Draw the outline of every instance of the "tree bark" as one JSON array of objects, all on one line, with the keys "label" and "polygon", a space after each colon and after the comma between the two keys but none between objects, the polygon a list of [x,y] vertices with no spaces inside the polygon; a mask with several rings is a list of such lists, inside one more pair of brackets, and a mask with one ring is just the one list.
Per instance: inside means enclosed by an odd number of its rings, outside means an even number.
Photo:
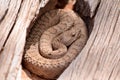
[{"label": "tree bark", "polygon": [[18,72],[20,68],[22,57],[23,52],[25,43],[26,36],[27,30],[31,23],[35,20],[36,16],[39,12],[40,7],[44,7],[44,6],[48,0],[41,0],[43,1],[37,0],[1,0],[0,3],[3,4],[2,7],[0,7],[0,39],[0,64],[1,62],[0,69],[0,73],[1,71],[0,78],[2,80],[16,80]]},{"label": "tree bark", "polygon": [[99,6],[97,14],[95,16],[94,23],[94,27],[91,34],[90,35],[89,39],[86,45],[82,51],[78,56],[72,63],[64,72],[59,78],[58,80],[120,80],[120,1],[118,0],[101,0],[100,6]]}]

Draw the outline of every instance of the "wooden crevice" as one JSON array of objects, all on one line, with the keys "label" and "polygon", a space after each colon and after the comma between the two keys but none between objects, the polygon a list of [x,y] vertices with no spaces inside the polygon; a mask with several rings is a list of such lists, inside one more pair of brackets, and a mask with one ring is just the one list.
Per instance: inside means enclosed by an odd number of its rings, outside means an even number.
[{"label": "wooden crevice", "polygon": [[[81,1],[85,1],[87,5],[87,8],[89,5],[89,13],[84,15],[88,21],[85,22],[90,24],[88,24],[88,26],[91,30],[89,34],[90,34],[88,41],[86,45],[80,54],[61,75],[58,79],[59,80],[94,80],[92,79],[99,80],[119,80],[120,78],[120,50],[120,30],[119,32],[120,26],[119,28],[120,22],[120,1],[118,0],[79,0]],[[17,5],[21,4],[20,5],[18,12],[14,7],[10,8],[18,15],[12,14],[16,16],[15,19],[13,17],[11,18],[11,16],[7,15],[10,7],[12,4],[10,4],[11,1],[15,4],[15,0],[4,0],[6,1],[2,0],[0,2],[6,4],[4,5],[2,4],[3,7],[0,7],[1,12],[0,13],[0,63],[1,61],[0,70],[1,74],[0,75],[1,80],[17,80],[21,80],[22,76],[20,76],[22,72],[21,65],[22,56],[26,37],[27,29],[30,29],[30,25],[32,25],[35,20],[36,14],[39,18],[38,14],[40,10],[41,13],[43,9],[39,10],[41,7],[39,2],[41,1],[46,2],[49,0],[21,0],[17,0],[19,1]],[[27,8],[26,10],[27,10],[29,9],[30,10],[25,13],[20,11],[24,10],[23,6]],[[13,20],[14,21],[10,23],[8,19],[10,18]],[[31,3],[35,4],[33,7]],[[19,20],[18,17],[22,17]],[[20,26],[19,23],[23,23]],[[5,22],[5,17],[6,19],[7,22]],[[19,25],[14,25],[17,23]],[[17,77],[19,74],[19,79]],[[31,7],[31,8],[28,7],[32,6]],[[10,30],[7,29],[10,28]],[[23,4],[24,1],[24,6]],[[30,14],[28,15],[25,14]]]}]

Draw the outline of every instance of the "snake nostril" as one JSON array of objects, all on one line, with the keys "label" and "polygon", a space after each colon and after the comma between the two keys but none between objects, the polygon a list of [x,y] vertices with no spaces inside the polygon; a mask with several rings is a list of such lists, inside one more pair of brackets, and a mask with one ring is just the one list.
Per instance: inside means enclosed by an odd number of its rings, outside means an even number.
[{"label": "snake nostril", "polygon": [[75,37],[75,33],[72,33],[72,37]]},{"label": "snake nostril", "polygon": [[47,55],[51,55],[53,54],[49,54]]}]

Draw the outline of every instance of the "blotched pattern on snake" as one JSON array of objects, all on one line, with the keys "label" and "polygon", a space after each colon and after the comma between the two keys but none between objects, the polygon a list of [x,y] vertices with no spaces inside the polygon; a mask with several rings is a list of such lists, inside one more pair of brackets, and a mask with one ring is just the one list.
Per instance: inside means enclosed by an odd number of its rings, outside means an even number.
[{"label": "blotched pattern on snake", "polygon": [[31,30],[26,42],[24,54],[23,59],[23,63],[25,67],[26,68],[33,73],[34,73],[45,78],[53,79],[57,77],[63,72],[63,71],[72,61],[78,55],[85,45],[86,42],[88,37],[87,30],[85,24],[81,18],[72,10],[68,10],[66,11],[62,9],[55,9],[57,10],[52,10],[46,13],[39,19],[37,21]]}]

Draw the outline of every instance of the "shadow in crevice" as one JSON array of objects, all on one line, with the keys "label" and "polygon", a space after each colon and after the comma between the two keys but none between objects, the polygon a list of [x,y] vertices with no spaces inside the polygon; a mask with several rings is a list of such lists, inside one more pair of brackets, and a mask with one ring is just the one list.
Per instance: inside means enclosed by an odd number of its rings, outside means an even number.
[{"label": "shadow in crevice", "polygon": [[[77,2],[74,6],[74,11],[78,13],[80,16],[85,22],[88,29],[88,30],[89,36],[93,28],[94,22],[93,18],[90,17],[90,8],[88,3],[86,2],[83,1],[85,0],[77,0]],[[48,11],[56,8],[55,4],[56,5],[57,4],[56,1],[57,0],[50,0],[47,5],[43,8],[40,9],[40,12],[38,16],[37,17],[36,21],[33,23],[37,24],[37,20],[39,20],[40,19],[43,14],[44,16],[44,13]],[[33,28],[34,28],[35,25],[33,25],[31,29],[31,30],[35,30]],[[57,7],[58,7],[59,6],[57,6]],[[35,41],[35,43],[36,43],[36,42]],[[31,45],[31,44],[30,43],[30,45]]]},{"label": "shadow in crevice", "polygon": [[88,30],[89,36],[93,28],[94,24],[94,19],[90,17],[90,7],[87,1],[86,3],[84,0],[77,0],[76,4],[74,6],[74,11],[78,13],[80,17],[84,20],[88,29]]}]

